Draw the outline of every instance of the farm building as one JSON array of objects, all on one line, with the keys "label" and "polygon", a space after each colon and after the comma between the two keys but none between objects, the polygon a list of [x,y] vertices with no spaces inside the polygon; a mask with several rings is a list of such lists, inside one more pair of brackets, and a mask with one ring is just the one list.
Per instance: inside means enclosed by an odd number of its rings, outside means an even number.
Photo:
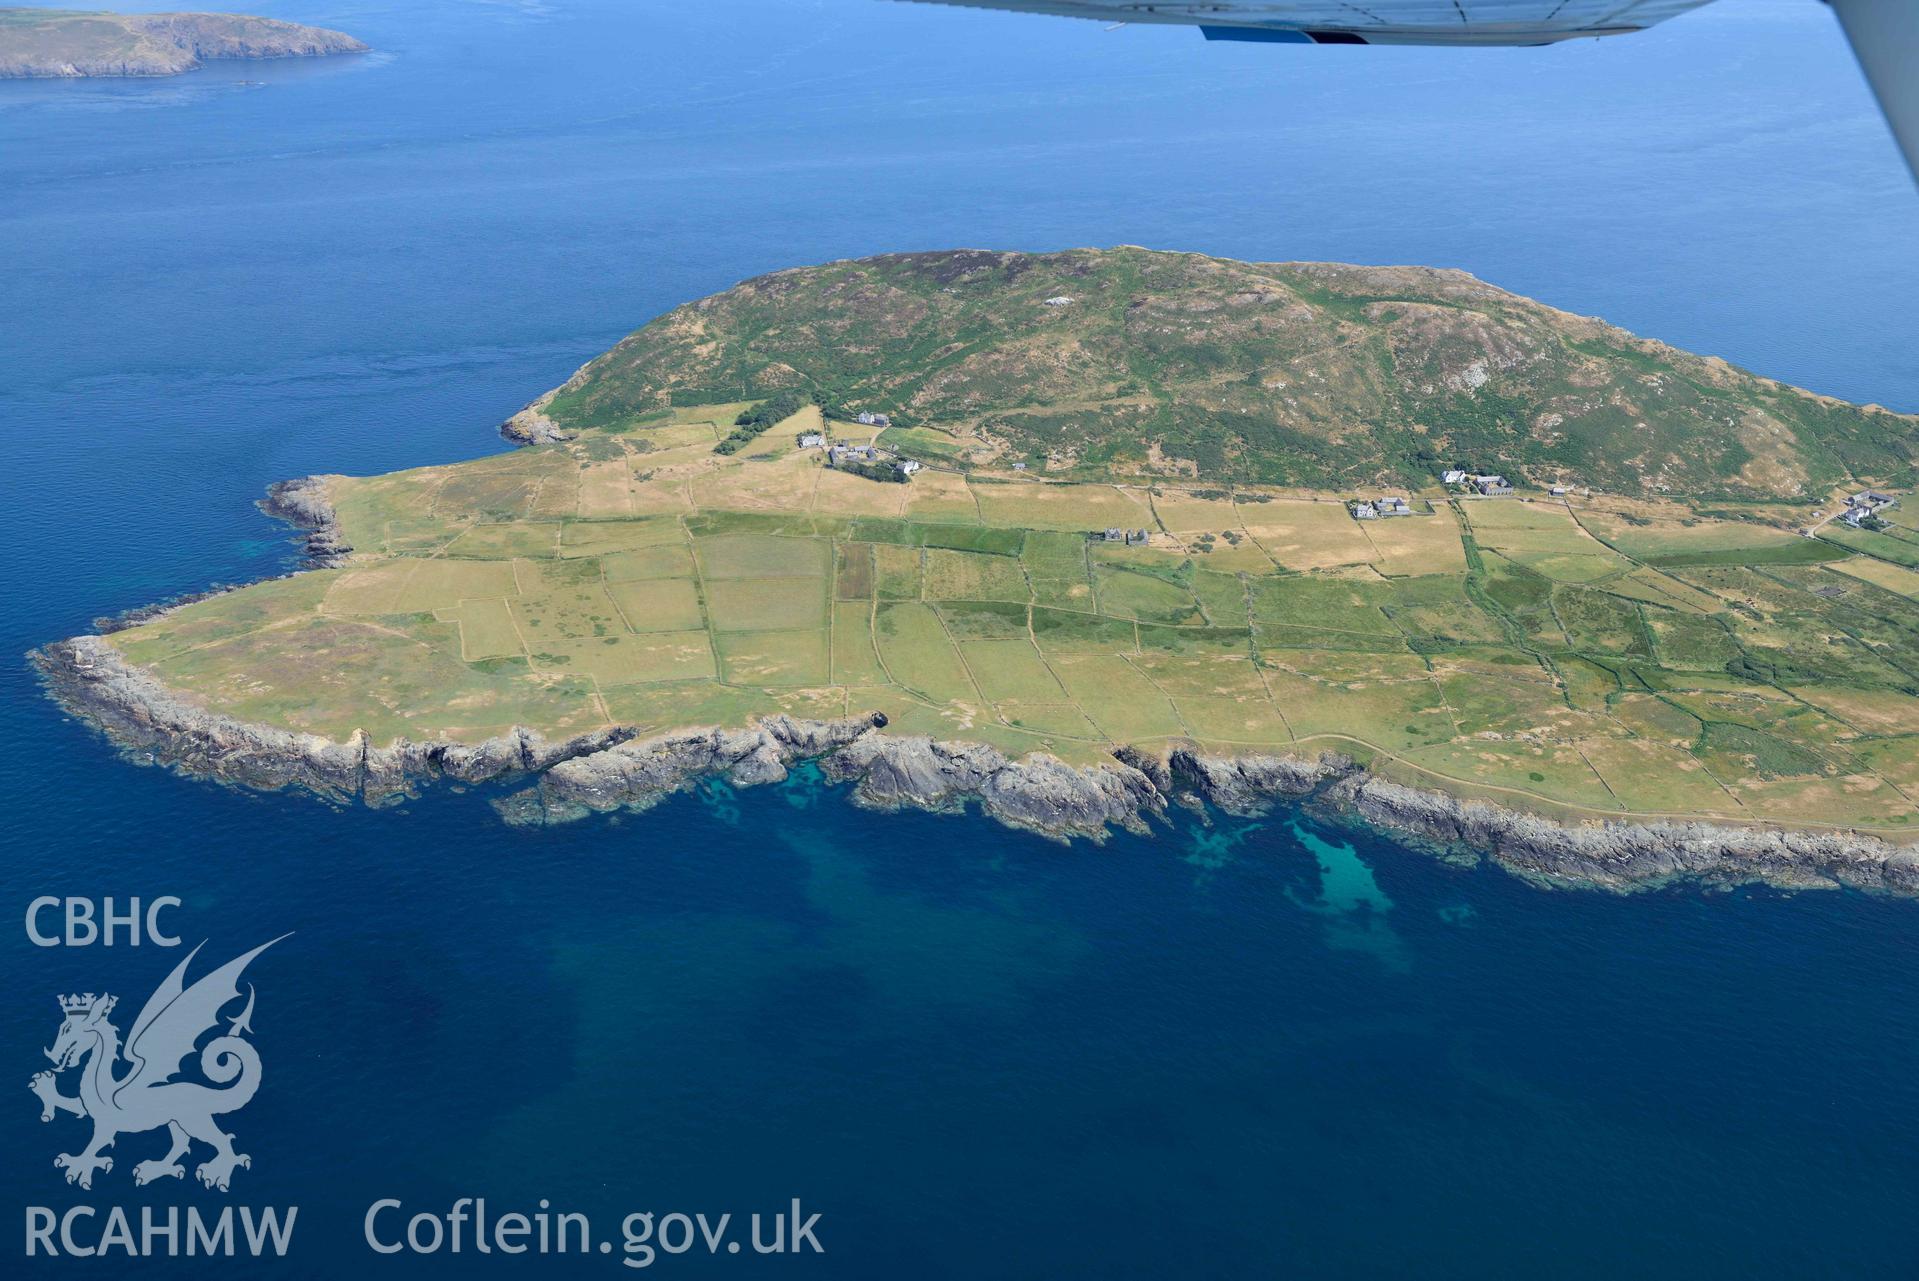
[{"label": "farm building", "polygon": [[887,414],[862,411],[856,416],[856,423],[865,426],[875,426],[883,428],[891,426],[890,418]]},{"label": "farm building", "polygon": [[1379,509],[1370,501],[1357,501],[1350,505],[1351,514],[1355,520],[1376,520],[1380,518]]},{"label": "farm building", "polygon": [[1859,528],[1865,520],[1896,504],[1896,497],[1876,491],[1868,490],[1853,495],[1847,500],[1848,506],[1840,518],[1847,525],[1853,528]]}]

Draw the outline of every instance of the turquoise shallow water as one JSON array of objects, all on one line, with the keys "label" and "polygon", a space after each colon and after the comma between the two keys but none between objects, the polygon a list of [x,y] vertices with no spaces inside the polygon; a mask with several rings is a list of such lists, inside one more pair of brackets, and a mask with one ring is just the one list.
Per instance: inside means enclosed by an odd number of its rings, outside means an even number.
[{"label": "turquoise shallow water", "polygon": [[[45,704],[20,664],[0,665],[0,769],[9,799],[0,901],[14,920],[35,895],[180,895],[179,930],[219,954],[297,930],[258,964],[256,1030],[269,1084],[230,1124],[254,1159],[226,1201],[302,1207],[284,1276],[615,1272],[614,1259],[374,1258],[359,1219],[380,1196],[423,1210],[482,1194],[501,1212],[550,1200],[612,1229],[626,1210],[765,1212],[796,1196],[822,1215],[823,1259],[660,1258],[666,1272],[1059,1276],[1911,1276],[1919,1163],[1914,907],[1849,895],[1548,894],[1289,813],[1066,849],[967,819],[862,814],[813,778],[739,795],[715,786],[641,817],[529,833],[501,827],[480,796],[439,794],[382,814],[220,791],[129,766]],[[362,33],[382,52],[350,63],[226,67],[167,83],[0,84],[0,549],[9,595],[0,648],[15,654],[117,608],[286,566],[285,534],[249,506],[269,480],[319,470],[372,472],[500,449],[490,425],[651,314],[760,270],[841,255],[964,244],[1035,248],[1132,242],[1258,257],[1438,262],[1826,392],[1919,409],[1919,205],[1819,5],[1724,5],[1637,41],[1449,58],[1390,51],[1221,49],[1179,32],[1119,31],[861,0],[692,6],[438,3],[269,8]],[[16,925],[0,939],[0,1055],[25,1082],[56,1030],[56,992],[109,988],[134,1007],[175,959],[164,950],[35,949]],[[85,1198],[51,1168],[75,1123],[43,1127],[24,1089],[0,1113],[0,1199],[6,1207],[223,1203],[197,1187],[127,1185],[146,1138]]]}]

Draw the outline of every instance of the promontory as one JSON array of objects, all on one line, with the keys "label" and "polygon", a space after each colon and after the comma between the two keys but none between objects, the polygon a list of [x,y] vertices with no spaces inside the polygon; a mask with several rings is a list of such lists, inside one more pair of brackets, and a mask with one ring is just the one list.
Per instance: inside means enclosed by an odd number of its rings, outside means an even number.
[{"label": "promontory", "polygon": [[479,460],[372,477],[317,476],[275,487],[268,509],[310,529],[310,568],[46,647],[35,657],[55,697],[141,760],[232,783],[384,804],[441,781],[500,784],[494,803],[521,822],[644,807],[708,774],[755,784],[811,760],[871,806],[979,807],[1005,822],[1062,835],[1148,825],[1180,801],[1242,812],[1289,794],[1546,882],[1633,888],[1676,879],[1919,890],[1919,530],[1909,516],[1919,419],[1814,394],[1513,295],[1456,270],[1228,260],[1125,248],[1040,254],[964,251],[897,255],[777,272],[667,312],[512,417],[503,430],[523,447]]},{"label": "promontory", "polygon": [[196,69],[208,60],[310,57],[367,51],[368,45],[342,32],[259,17],[210,13],[122,14],[98,11],[0,7],[0,78],[150,77],[171,75]]}]

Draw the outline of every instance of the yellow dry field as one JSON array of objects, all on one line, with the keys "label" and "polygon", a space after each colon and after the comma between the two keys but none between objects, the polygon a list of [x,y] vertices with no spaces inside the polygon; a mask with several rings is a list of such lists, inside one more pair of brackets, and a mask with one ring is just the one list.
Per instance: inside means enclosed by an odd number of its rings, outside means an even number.
[{"label": "yellow dry field", "polygon": [[578,496],[574,514],[587,517],[624,517],[636,514],[632,491],[634,477],[624,457],[617,460],[587,464],[581,468]]},{"label": "yellow dry field", "polygon": [[[724,435],[714,421],[697,421],[646,429],[635,434],[646,442],[651,451],[665,451],[698,447],[709,447]],[[650,455],[640,455],[640,462],[645,463]]]},{"label": "yellow dry field", "polygon": [[1369,564],[1379,553],[1342,502],[1275,500],[1262,503],[1238,503],[1243,528],[1280,567],[1294,571]]},{"label": "yellow dry field", "polygon": [[1631,570],[1635,563],[1617,554],[1586,532],[1562,503],[1532,502],[1510,499],[1470,501],[1461,505],[1479,544],[1541,574],[1566,583],[1586,583]]},{"label": "yellow dry field", "polygon": [[1171,701],[1154,684],[1124,657],[1109,655],[1055,656],[1051,668],[1068,692],[1109,739],[1116,742],[1135,742],[1179,736],[1187,731]]},{"label": "yellow dry field", "polygon": [[1607,583],[1607,590],[1626,599],[1637,600],[1691,614],[1709,614],[1718,610],[1718,603],[1714,597],[1658,569],[1642,567]]},{"label": "yellow dry field", "polygon": [[980,523],[981,516],[973,491],[963,476],[950,472],[924,469],[914,475],[909,485],[899,487],[907,491],[902,514],[911,519],[935,523]]},{"label": "yellow dry field", "polygon": [[467,600],[455,607],[437,611],[437,616],[458,626],[463,660],[469,662],[500,658],[524,656],[525,652],[505,599]]},{"label": "yellow dry field", "polygon": [[769,578],[765,579],[715,579],[706,584],[706,603],[715,631],[786,631],[825,626],[827,597],[825,580],[816,578]]},{"label": "yellow dry field", "polygon": [[607,583],[606,590],[618,610],[627,628],[637,634],[694,630],[706,627],[697,586],[688,579],[661,578]]},{"label": "yellow dry field", "polygon": [[1068,695],[1038,651],[1028,639],[968,641],[958,645],[963,659],[983,697],[994,703],[1054,703],[1068,700]]},{"label": "yellow dry field", "polygon": [[830,682],[830,668],[826,634],[823,628],[814,627],[805,630],[720,634],[715,637],[728,684],[752,686],[823,686]]},{"label": "yellow dry field", "polygon": [[683,541],[668,545],[649,546],[602,556],[600,560],[603,578],[609,583],[662,578],[692,578],[696,571],[690,548]]},{"label": "yellow dry field", "polygon": [[1919,699],[1907,694],[1884,690],[1863,691],[1831,686],[1798,686],[1787,689],[1794,698],[1831,716],[1851,730],[1845,737],[1870,736],[1894,737],[1919,732]]},{"label": "yellow dry field", "polygon": [[930,547],[924,554],[923,596],[929,600],[966,600],[1027,602],[1031,590],[1020,562],[1014,558]]},{"label": "yellow dry field", "polygon": [[695,547],[701,574],[707,579],[791,577],[824,577],[831,569],[833,548],[821,541],[807,538],[743,533],[722,535],[696,540]]},{"label": "yellow dry field", "polygon": [[1432,515],[1421,514],[1356,523],[1377,551],[1373,563],[1381,574],[1398,577],[1464,573],[1467,566],[1457,518],[1449,507],[1440,505]]},{"label": "yellow dry field", "polygon": [[656,516],[630,520],[570,520],[563,523],[559,547],[561,557],[599,556],[641,548],[649,549],[684,544],[684,530],[674,518]]},{"label": "yellow dry field", "polygon": [[976,482],[972,486],[980,517],[986,524],[1019,528],[1088,531],[1110,528],[1152,528],[1154,522],[1150,505],[1132,491],[1105,485],[1075,485],[1034,482],[993,484]]},{"label": "yellow dry field", "polygon": [[1634,504],[1612,500],[1612,508],[1581,506],[1577,516],[1584,526],[1629,557],[1647,557],[1788,546],[1797,543],[1801,537],[1791,530],[1749,521],[1729,521],[1703,518],[1673,504]]},{"label": "yellow dry field", "polygon": [[517,593],[511,563],[498,561],[440,560],[402,558],[350,570],[334,581],[322,602],[325,612],[344,615],[373,615],[429,612],[458,605],[461,601],[504,597]]},{"label": "yellow dry field", "polygon": [[1184,550],[1194,559],[1196,565],[1206,570],[1223,574],[1246,574],[1262,576],[1274,572],[1277,567],[1271,558],[1250,536],[1241,534],[1236,542],[1219,537],[1209,543],[1187,543]]},{"label": "yellow dry field", "polygon": [[1152,505],[1162,527],[1173,534],[1220,533],[1243,530],[1240,510],[1229,497],[1197,497],[1188,493],[1164,490],[1152,497]]},{"label": "yellow dry field", "polygon": [[1831,571],[1857,578],[1909,598],[1919,600],[1919,572],[1883,561],[1862,557],[1853,558],[1833,563],[1826,568]]},{"label": "yellow dry field", "polygon": [[779,461],[757,466],[750,465],[707,472],[690,480],[687,490],[696,509],[779,512],[805,512],[811,508],[815,490],[825,469],[812,458],[796,454]]},{"label": "yellow dry field", "polygon": [[500,560],[518,557],[549,558],[558,556],[562,523],[554,521],[545,523],[525,522],[484,523],[467,526],[444,545],[444,554],[452,558],[481,560]]},{"label": "yellow dry field", "polygon": [[823,515],[897,517],[902,515],[912,491],[913,485],[880,482],[822,465],[817,468],[812,510]]}]

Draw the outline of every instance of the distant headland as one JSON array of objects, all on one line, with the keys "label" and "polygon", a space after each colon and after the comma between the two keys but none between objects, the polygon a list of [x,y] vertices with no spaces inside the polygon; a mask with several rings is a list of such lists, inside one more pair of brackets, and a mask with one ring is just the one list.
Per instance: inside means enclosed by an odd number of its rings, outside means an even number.
[{"label": "distant headland", "polygon": [[0,78],[66,78],[167,76],[197,69],[207,60],[312,57],[367,51],[366,43],[341,32],[260,17],[207,13],[120,14],[94,11],[0,8]]}]

